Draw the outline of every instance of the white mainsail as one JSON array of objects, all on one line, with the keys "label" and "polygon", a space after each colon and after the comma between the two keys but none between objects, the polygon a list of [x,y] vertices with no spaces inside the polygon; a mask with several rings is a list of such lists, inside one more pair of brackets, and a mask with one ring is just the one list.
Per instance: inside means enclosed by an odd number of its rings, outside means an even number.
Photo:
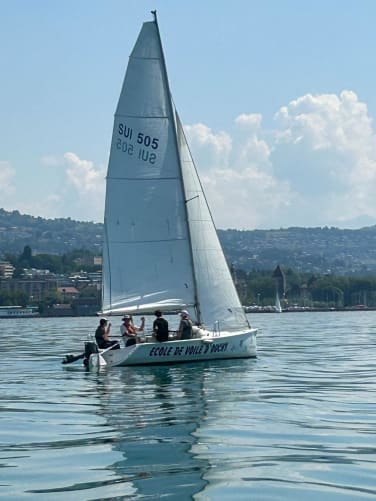
[{"label": "white mainsail", "polygon": [[104,312],[141,311],[151,311],[156,307],[177,308],[194,303],[194,285],[182,187],[176,145],[174,120],[172,115],[167,81],[163,67],[162,54],[155,22],[148,22],[143,25],[130,58],[115,117],[110,157],[108,169],[105,209],[105,241],[103,257],[103,287],[102,308]]},{"label": "white mainsail", "polygon": [[144,23],[130,58],[115,116],[107,179],[105,210],[105,239],[103,257],[103,276],[102,309],[103,313],[150,312],[157,308],[168,310],[182,308],[189,309],[193,319],[212,329],[217,324],[219,329],[236,329],[249,327],[231,278],[199,179],[188,148],[181,123],[172,103],[157,22]]}]

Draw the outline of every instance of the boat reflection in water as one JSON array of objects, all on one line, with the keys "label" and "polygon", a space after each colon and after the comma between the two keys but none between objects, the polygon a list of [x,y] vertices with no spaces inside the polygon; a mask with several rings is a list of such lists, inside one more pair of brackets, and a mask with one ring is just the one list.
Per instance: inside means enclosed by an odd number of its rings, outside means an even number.
[{"label": "boat reflection in water", "polygon": [[206,373],[210,368],[204,362],[183,366],[164,366],[127,368],[98,375],[97,385],[100,402],[98,409],[114,433],[110,433],[114,438],[113,449],[123,454],[125,458],[107,467],[114,470],[117,476],[113,483],[118,484],[120,496],[131,496],[154,499],[172,496],[176,499],[188,499],[205,488],[206,483],[203,476],[208,469],[208,462],[194,456],[192,448],[197,440],[194,435],[207,415],[207,400],[204,384]]}]

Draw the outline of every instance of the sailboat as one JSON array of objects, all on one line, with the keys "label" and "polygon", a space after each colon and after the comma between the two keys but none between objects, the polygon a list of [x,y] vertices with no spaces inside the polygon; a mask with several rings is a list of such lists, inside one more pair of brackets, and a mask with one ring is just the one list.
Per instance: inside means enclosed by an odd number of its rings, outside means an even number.
[{"label": "sailboat", "polygon": [[276,291],[275,306],[275,311],[278,313],[282,313],[282,309],[279,296],[278,290]]},{"label": "sailboat", "polygon": [[279,264],[278,264],[274,271],[272,275],[275,281],[276,292],[275,305],[275,311],[278,313],[282,313],[282,309],[280,301],[280,297],[279,292],[281,291],[284,297],[285,291],[285,276]]},{"label": "sailboat", "polygon": [[172,339],[160,344],[147,334],[145,341],[130,346],[107,350],[90,356],[92,363],[113,366],[178,362],[214,359],[256,357],[256,329],[251,327],[240,302],[218,238],[209,207],[191,155],[180,118],[176,110],[171,96],[156,13],[152,10],[153,20],[143,24],[130,57],[115,115],[111,148],[107,175],[104,225],[105,229],[103,260],[102,316],[152,314],[158,309],[165,313],[187,310],[194,325],[192,338],[185,340]]}]

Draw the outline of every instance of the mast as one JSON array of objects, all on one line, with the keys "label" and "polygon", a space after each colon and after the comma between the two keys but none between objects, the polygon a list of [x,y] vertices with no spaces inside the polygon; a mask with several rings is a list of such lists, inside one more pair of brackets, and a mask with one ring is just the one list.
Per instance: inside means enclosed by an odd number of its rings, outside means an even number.
[{"label": "mast", "polygon": [[192,265],[195,306],[198,324],[201,324],[201,318],[200,305],[198,295],[196,275],[192,247],[191,232],[188,217],[187,203],[184,182],[183,177],[183,173],[176,130],[176,120],[174,108],[173,106],[166,65],[162,43],[157,18],[157,10],[152,10],[151,12],[154,18],[154,22],[156,26],[158,39],[161,51],[161,59],[165,78],[167,91],[169,99],[168,100],[169,111],[174,123],[175,131],[174,138],[174,142],[177,154],[177,159],[180,172],[180,181],[184,198],[184,208],[187,224],[187,231],[189,244],[191,265]]},{"label": "mast", "polygon": [[[105,217],[104,222],[104,227],[105,245],[102,252],[102,253],[102,257],[104,253],[105,251],[107,255],[108,271],[109,283],[107,288],[110,292],[109,297],[109,303],[112,308],[112,297],[111,290],[112,292],[111,283],[111,263],[109,249],[108,241],[107,222]],[[102,259],[102,280],[101,303],[101,309],[103,309],[104,301],[104,293],[105,289],[104,278],[104,269],[103,265],[104,263],[103,256]]]}]

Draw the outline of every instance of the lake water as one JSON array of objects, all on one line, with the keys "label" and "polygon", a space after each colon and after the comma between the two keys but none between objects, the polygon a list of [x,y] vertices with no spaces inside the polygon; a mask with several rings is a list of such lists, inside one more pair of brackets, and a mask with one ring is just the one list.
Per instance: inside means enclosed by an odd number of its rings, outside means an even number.
[{"label": "lake water", "polygon": [[80,362],[67,366],[60,365],[65,353],[80,352],[87,334],[96,328],[97,318],[1,320],[2,338],[0,418],[0,499],[71,500],[126,499],[133,500],[292,500],[339,500],[376,499],[376,312],[343,312],[308,313],[254,314],[250,316],[253,325],[259,327],[257,359],[218,361],[166,366],[116,368],[98,373],[86,372]]}]

